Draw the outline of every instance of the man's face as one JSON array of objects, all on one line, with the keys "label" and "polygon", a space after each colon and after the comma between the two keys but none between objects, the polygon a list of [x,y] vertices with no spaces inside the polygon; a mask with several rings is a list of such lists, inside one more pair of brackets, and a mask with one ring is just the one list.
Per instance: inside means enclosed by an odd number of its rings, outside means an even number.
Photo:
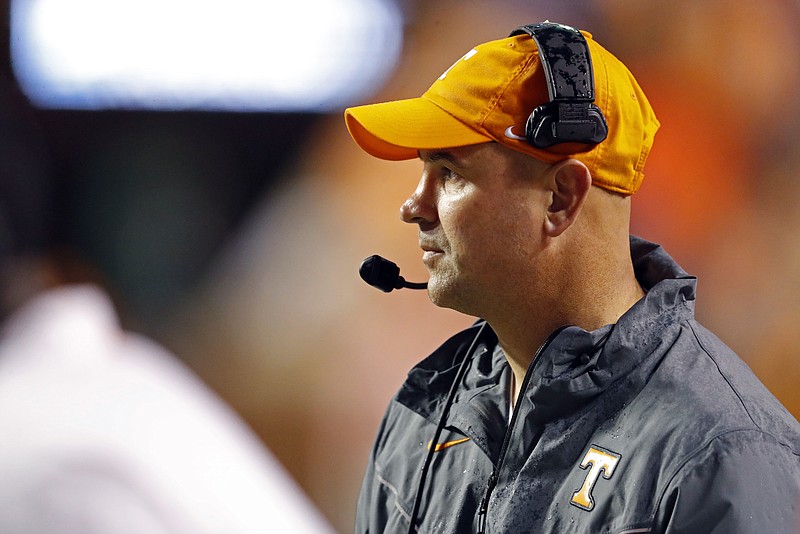
[{"label": "man's face", "polygon": [[501,305],[509,295],[520,290],[519,284],[530,284],[535,275],[535,265],[542,241],[542,226],[549,203],[549,193],[542,185],[541,175],[548,169],[547,165],[494,143],[437,151],[420,151],[420,157],[424,164],[423,172],[417,188],[401,207],[401,219],[419,226],[419,244],[423,251],[423,261],[430,274],[428,293],[435,305],[454,309],[470,315],[484,316],[491,306]]}]

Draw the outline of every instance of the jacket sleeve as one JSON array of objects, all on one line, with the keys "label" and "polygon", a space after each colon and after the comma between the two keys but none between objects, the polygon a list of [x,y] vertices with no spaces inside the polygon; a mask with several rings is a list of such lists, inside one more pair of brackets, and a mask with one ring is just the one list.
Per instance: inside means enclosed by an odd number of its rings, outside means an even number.
[{"label": "jacket sleeve", "polygon": [[355,534],[368,534],[371,532],[370,525],[370,511],[375,505],[373,497],[375,490],[375,475],[374,452],[370,456],[362,483],[359,495],[356,513],[355,530]]},{"label": "jacket sleeve", "polygon": [[357,505],[355,527],[355,534],[374,534],[383,532],[377,517],[383,512],[385,504],[380,502],[380,487],[377,476],[376,467],[376,459],[383,442],[388,411],[381,422],[368,462],[360,491]]},{"label": "jacket sleeve", "polygon": [[791,533],[800,532],[800,459],[796,453],[797,444],[781,443],[771,436],[756,430],[738,430],[718,436],[688,460],[673,478],[662,498],[657,517],[658,531],[667,534],[718,534],[734,532],[738,534]]}]

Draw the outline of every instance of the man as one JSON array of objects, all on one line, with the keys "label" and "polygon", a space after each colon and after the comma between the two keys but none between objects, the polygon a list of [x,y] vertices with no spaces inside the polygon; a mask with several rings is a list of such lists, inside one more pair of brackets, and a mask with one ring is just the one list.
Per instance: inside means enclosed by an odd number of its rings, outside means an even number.
[{"label": "man", "polygon": [[58,226],[53,213],[62,213],[64,197],[55,195],[55,181],[46,162],[44,144],[25,101],[15,90],[0,84],[0,354],[0,532],[19,534],[200,534],[286,532],[322,533],[333,531],[281,466],[239,417],[174,356],[150,340],[123,329],[110,298],[74,260],[68,261],[54,249]]},{"label": "man", "polygon": [[629,235],[630,203],[643,178],[643,168],[659,124],[644,94],[627,68],[587,34],[554,23],[542,23],[476,47],[447,70],[421,98],[356,107],[344,112],[352,138],[369,154],[391,161],[420,157],[424,168],[418,186],[401,208],[401,219],[418,227],[423,260],[430,274],[428,293],[432,302],[482,319],[454,336],[412,370],[383,418],[360,494],[356,532],[596,532],[623,533],[796,532],[800,525],[800,426],[731,350],[693,319],[696,280],[685,272],[657,245]]}]

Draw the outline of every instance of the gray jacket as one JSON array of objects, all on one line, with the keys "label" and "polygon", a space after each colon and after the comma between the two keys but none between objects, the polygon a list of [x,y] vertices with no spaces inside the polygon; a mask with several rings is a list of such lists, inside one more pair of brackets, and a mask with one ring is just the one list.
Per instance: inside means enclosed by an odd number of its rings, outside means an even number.
[{"label": "gray jacket", "polygon": [[[545,343],[528,372],[526,387],[509,426],[509,368],[490,328],[485,328],[474,347],[468,369],[460,383],[426,477],[417,522],[421,533],[465,533],[478,531],[479,509],[491,476],[493,483],[485,509],[485,531],[493,533],[800,533],[800,425],[728,347],[693,319],[696,280],[683,271],[659,246],[632,237],[631,245],[636,275],[648,294],[615,323],[590,333],[574,326],[559,330]],[[481,322],[454,336],[409,372],[408,378],[387,409],[371,455],[358,504],[356,533],[406,532],[425,456],[457,368]]]}]

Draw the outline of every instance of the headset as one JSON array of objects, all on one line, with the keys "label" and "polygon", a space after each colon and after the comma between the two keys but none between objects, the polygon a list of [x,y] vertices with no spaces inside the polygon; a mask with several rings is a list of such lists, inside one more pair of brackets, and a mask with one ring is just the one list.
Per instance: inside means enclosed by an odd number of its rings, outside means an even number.
[{"label": "headset", "polygon": [[591,57],[585,37],[577,29],[564,25],[546,21],[541,23],[521,26],[513,31],[510,36],[526,34],[533,38],[538,46],[540,61],[543,67],[548,88],[549,102],[535,108],[527,120],[525,131],[528,142],[536,148],[546,148],[557,144],[571,142],[597,144],[607,138],[608,128],[602,112],[594,103],[594,78]]}]

